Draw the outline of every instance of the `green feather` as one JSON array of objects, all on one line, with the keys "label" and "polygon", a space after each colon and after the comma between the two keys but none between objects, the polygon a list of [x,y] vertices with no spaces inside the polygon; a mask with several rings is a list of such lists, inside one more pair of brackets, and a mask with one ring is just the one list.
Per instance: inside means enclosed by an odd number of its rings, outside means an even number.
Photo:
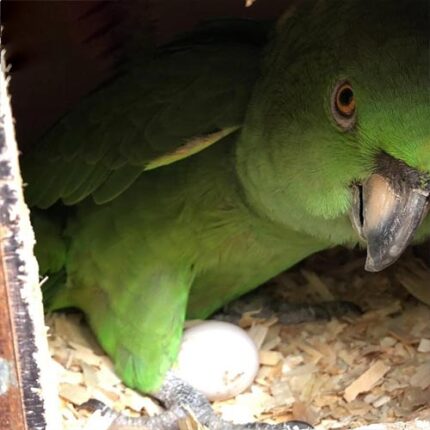
[{"label": "green feather", "polygon": [[[157,52],[151,60],[135,58],[126,72],[90,95],[57,125],[30,154],[24,154],[23,168],[29,203],[42,207],[61,202],[75,207],[65,215],[63,235],[67,247],[65,261],[55,245],[51,247],[58,258],[50,259],[67,274],[66,286],[53,301],[52,308],[74,305],[84,310],[102,346],[115,361],[116,368],[129,385],[150,392],[158,388],[167,369],[175,362],[184,318],[205,318],[225,303],[254,288],[314,252],[340,244],[355,245],[360,240],[349,219],[352,203],[352,184],[365,182],[377,168],[377,156],[383,154],[407,165],[422,175],[430,172],[430,109],[428,86],[428,2],[423,0],[334,0],[326,1],[308,0],[280,19],[269,43],[259,27],[247,22],[247,30],[233,31],[235,24],[214,26],[201,40],[189,36]],[[350,128],[342,127],[336,102],[336,88],[346,80],[352,88],[357,111]],[[430,221],[426,221],[416,235],[423,237],[429,234]]]},{"label": "green feather", "polygon": [[73,205],[83,200],[91,194],[95,190],[108,178],[110,174],[110,170],[105,166],[100,163],[92,167],[91,171],[88,176],[82,176],[80,186],[73,191],[69,194],[63,196],[62,201],[67,205]]},{"label": "green feather", "polygon": [[102,204],[110,201],[114,199],[132,185],[137,178],[138,178],[144,169],[140,166],[136,167],[124,166],[112,172],[109,177],[93,194],[94,201],[98,204]]}]

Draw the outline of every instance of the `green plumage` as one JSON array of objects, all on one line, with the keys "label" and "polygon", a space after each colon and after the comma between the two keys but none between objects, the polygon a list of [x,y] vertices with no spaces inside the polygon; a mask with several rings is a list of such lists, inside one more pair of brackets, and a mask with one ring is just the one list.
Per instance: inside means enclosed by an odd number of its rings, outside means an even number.
[{"label": "green plumage", "polygon": [[[164,374],[175,360],[185,318],[205,318],[222,305],[252,289],[312,253],[339,244],[356,244],[359,239],[349,220],[352,183],[363,181],[374,171],[377,154],[385,153],[424,173],[430,171],[430,127],[428,29],[427,1],[305,1],[300,7],[282,17],[267,44],[260,25],[246,24],[247,30],[235,38],[230,25],[228,33],[217,27],[210,38],[188,38],[159,52],[150,62],[135,60],[122,75],[90,95],[52,129],[34,150],[22,159],[28,203],[41,209],[73,204],[73,208],[61,208],[62,224],[35,223],[39,244],[36,250],[45,273],[67,272],[67,281],[53,302],[52,308],[76,306],[84,310],[103,348],[113,357],[117,369],[128,385],[149,392],[160,386]],[[345,79],[353,85],[358,115],[353,128],[345,131],[334,121],[330,98],[336,83]],[[419,234],[429,231],[425,222]]]}]

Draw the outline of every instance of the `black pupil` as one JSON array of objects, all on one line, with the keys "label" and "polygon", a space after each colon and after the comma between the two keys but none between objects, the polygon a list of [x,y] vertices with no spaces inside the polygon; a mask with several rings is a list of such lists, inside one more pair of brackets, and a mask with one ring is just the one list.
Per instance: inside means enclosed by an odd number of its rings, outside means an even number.
[{"label": "black pupil", "polygon": [[352,101],[354,96],[353,92],[351,88],[344,88],[339,95],[339,101],[342,106],[348,106],[350,105]]}]

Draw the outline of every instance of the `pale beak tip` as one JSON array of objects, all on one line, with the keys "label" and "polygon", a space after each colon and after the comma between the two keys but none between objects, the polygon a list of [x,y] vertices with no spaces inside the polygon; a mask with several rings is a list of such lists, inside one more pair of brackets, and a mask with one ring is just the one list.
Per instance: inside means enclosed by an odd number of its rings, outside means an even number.
[{"label": "pale beak tip", "polygon": [[383,270],[387,267],[392,264],[392,260],[388,261],[375,261],[368,253],[365,264],[365,270],[369,272],[373,272],[373,273],[382,271]]}]

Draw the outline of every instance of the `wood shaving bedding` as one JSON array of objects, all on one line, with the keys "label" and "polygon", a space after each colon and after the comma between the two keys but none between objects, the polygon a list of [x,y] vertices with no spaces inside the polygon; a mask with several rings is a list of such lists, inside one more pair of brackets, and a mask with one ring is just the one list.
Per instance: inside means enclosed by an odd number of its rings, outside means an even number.
[{"label": "wood shaving bedding", "polygon": [[[236,422],[246,422],[261,419],[275,423],[293,419],[308,421],[318,430],[350,429],[386,422],[387,426],[367,427],[371,429],[430,429],[430,425],[423,420],[430,418],[430,308],[413,297],[408,292],[418,291],[419,298],[426,297],[424,283],[430,284],[430,269],[410,253],[390,269],[378,274],[365,273],[363,269],[363,256],[359,253],[342,250],[333,250],[315,256],[276,278],[264,287],[267,292],[290,302],[318,302],[333,299],[351,300],[365,310],[362,316],[284,326],[272,317],[268,320],[254,318],[252,312],[244,312],[239,324],[247,330],[258,346],[260,353],[260,369],[252,386],[234,399],[213,404],[214,409],[226,419]],[[52,369],[58,374],[62,416],[65,430],[95,429],[98,418],[78,406],[91,398],[99,400],[118,411],[132,416],[157,414],[161,409],[157,402],[124,386],[114,372],[112,364],[99,347],[79,314],[57,314],[46,317],[51,332],[49,340],[53,362]],[[188,422],[181,423],[182,430],[205,430],[190,416]]]}]

